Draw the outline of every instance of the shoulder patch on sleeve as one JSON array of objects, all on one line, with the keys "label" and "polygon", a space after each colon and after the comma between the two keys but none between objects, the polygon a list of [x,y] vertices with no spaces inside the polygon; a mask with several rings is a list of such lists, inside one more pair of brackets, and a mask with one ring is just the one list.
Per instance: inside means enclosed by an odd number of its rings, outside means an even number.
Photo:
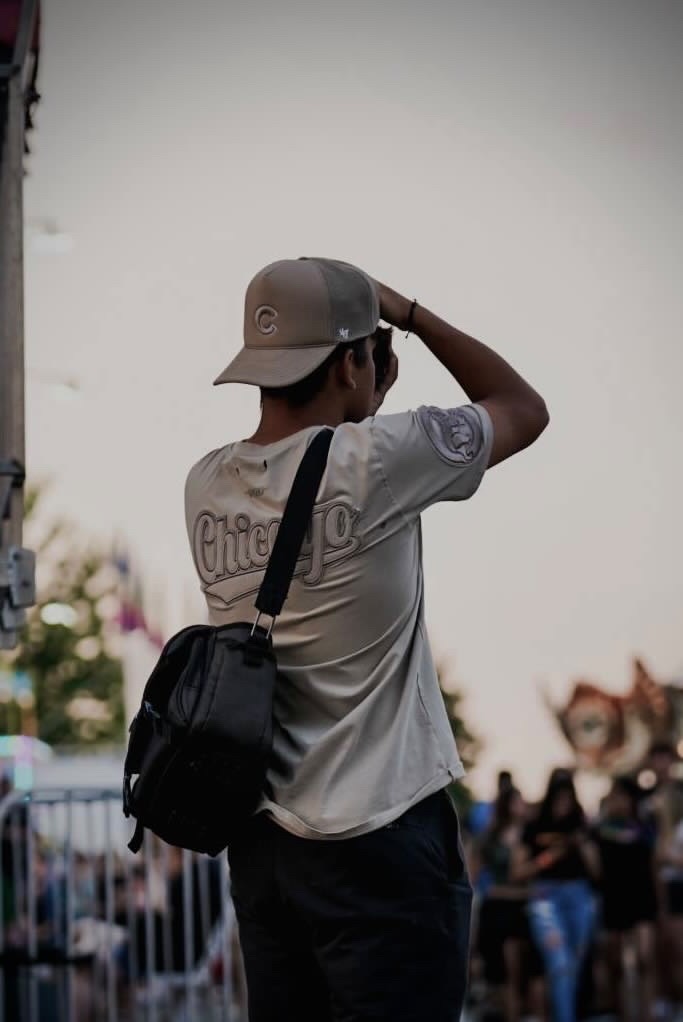
[{"label": "shoulder patch on sleeve", "polygon": [[455,464],[469,464],[475,460],[481,451],[484,443],[484,434],[481,421],[475,408],[471,406],[463,406],[451,409],[443,409],[431,406],[423,406],[417,410],[418,419],[432,445],[440,456]]}]

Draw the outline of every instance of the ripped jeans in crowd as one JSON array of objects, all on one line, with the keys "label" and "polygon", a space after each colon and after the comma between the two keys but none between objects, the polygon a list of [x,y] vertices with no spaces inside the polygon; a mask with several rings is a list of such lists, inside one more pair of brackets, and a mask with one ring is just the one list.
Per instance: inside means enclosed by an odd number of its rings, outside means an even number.
[{"label": "ripped jeans in crowd", "polygon": [[535,942],[543,958],[554,1022],[575,1022],[578,985],[582,964],[593,933],[596,915],[595,899],[589,883],[582,879],[544,882],[533,887],[528,909],[531,931]]}]

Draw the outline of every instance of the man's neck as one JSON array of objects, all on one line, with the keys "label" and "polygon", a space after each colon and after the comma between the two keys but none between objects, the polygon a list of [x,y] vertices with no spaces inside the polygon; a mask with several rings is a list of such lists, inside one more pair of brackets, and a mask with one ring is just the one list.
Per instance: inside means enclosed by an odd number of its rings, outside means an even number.
[{"label": "man's neck", "polygon": [[315,400],[300,408],[293,408],[281,400],[265,397],[263,401],[260,422],[254,434],[249,438],[249,442],[264,445],[276,442],[312,426],[330,426],[334,428],[343,422],[343,413],[325,400]]}]

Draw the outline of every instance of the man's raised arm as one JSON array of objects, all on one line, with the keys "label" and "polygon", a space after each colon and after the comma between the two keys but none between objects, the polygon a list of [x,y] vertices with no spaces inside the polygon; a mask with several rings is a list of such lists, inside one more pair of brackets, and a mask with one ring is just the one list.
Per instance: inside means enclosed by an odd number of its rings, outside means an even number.
[{"label": "man's raised arm", "polygon": [[400,329],[411,329],[460,385],[470,400],[487,409],[494,427],[494,437],[489,467],[501,462],[530,445],[537,439],[549,422],[549,415],[543,398],[499,355],[487,346],[452,326],[419,304],[414,307],[410,323],[411,301],[385,285],[378,284],[382,319]]}]

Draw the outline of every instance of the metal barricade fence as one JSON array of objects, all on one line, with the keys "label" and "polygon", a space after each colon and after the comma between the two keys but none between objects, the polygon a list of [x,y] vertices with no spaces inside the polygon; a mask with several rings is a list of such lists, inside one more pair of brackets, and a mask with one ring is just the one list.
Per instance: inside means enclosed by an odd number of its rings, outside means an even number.
[{"label": "metal barricade fence", "polygon": [[120,792],[100,789],[46,790],[12,793],[0,805],[0,1022],[221,1022],[246,1022],[241,965],[225,854],[214,859],[167,846],[147,831],[142,851],[135,857],[126,848],[131,828],[122,815]]}]

